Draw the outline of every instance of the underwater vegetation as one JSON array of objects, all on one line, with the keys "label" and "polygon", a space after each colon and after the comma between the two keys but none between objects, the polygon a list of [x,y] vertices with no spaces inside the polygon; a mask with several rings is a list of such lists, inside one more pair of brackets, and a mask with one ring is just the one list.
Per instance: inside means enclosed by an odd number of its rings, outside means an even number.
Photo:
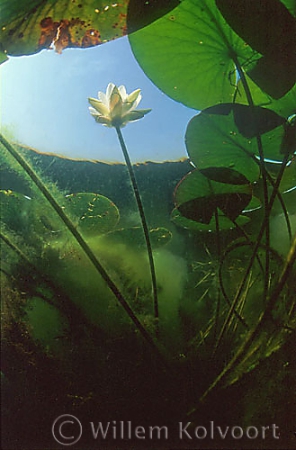
[{"label": "underwater vegetation", "polygon": [[[200,424],[216,419],[220,425],[238,422],[242,426],[276,423],[281,429],[281,442],[240,442],[243,448],[293,448],[295,416],[295,354],[296,164],[295,5],[292,0],[251,2],[240,0],[183,0],[168,7],[166,2],[139,2],[139,9],[147,13],[137,16],[134,2],[122,2],[99,13],[91,11],[88,3],[81,8],[81,20],[70,21],[59,15],[65,2],[60,1],[46,28],[42,18],[42,38],[36,45],[36,33],[27,34],[25,20],[21,21],[22,37],[15,38],[15,12],[5,0],[5,20],[2,38],[3,56],[34,53],[55,42],[57,52],[68,46],[88,46],[100,43],[82,23],[85,14],[94,29],[102,25],[107,40],[115,37],[113,23],[124,33],[137,30],[129,36],[134,55],[146,75],[168,96],[199,112],[189,121],[184,138],[189,157],[176,172],[172,165],[138,167],[131,164],[121,129],[130,122],[142,118],[151,110],[136,110],[140,99],[140,88],[128,95],[123,87],[110,83],[105,94],[100,92],[98,99],[90,98],[90,111],[98,123],[115,128],[126,162],[123,189],[116,166],[110,166],[104,177],[94,163],[83,166],[83,175],[76,179],[71,171],[58,175],[59,166],[71,164],[57,159],[51,167],[46,158],[0,137],[2,170],[6,175],[1,191],[2,380],[4,399],[5,448],[49,448],[53,443],[50,427],[54,419],[64,412],[76,414],[88,420],[134,420],[149,424],[177,423],[182,420]],[[43,4],[28,12],[21,6],[35,30],[37,12],[42,17]],[[85,45],[85,34],[74,44],[72,33],[75,27],[94,38]],[[74,1],[66,12],[69,17],[79,16]],[[68,41],[57,35],[57,27],[68,36]],[[215,442],[215,448],[222,448],[225,442]],[[182,448],[188,448],[194,444],[187,441]],[[229,447],[238,443],[226,441]]]}]

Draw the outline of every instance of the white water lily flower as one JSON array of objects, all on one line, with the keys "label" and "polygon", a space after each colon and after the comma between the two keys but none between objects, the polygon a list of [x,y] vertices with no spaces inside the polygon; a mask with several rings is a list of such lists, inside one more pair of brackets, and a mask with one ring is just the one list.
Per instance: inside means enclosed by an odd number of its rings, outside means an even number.
[{"label": "white water lily flower", "polygon": [[107,89],[106,94],[102,92],[98,92],[98,99],[92,98],[88,98],[89,103],[92,105],[89,109],[91,114],[97,122],[109,127],[124,127],[128,122],[137,120],[144,117],[145,114],[149,113],[152,109],[143,109],[136,110],[137,107],[142,97],[140,88],[128,95],[124,86],[123,85],[118,87],[112,83],[109,83]]}]

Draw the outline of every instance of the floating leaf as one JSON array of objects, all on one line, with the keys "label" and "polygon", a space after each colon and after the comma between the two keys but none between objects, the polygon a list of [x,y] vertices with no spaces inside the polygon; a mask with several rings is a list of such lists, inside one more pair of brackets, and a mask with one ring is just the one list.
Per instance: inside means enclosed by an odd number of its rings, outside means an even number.
[{"label": "floating leaf", "polygon": [[184,177],[176,188],[175,195],[176,206],[183,216],[189,219],[203,223],[209,224],[217,208],[221,210],[225,216],[232,220],[236,219],[246,207],[252,198],[251,186],[249,184],[241,185],[232,185],[209,180],[197,170],[195,170]]},{"label": "floating leaf", "polygon": [[131,0],[122,0],[118,2],[106,2],[102,0],[30,0],[1,0],[1,18],[0,27],[1,31],[0,46],[3,60],[7,59],[7,54],[15,56],[33,54],[45,48],[50,48],[53,44],[57,52],[61,53],[64,48],[85,48],[92,47],[127,34],[127,14],[129,14],[129,28],[134,30],[151,22],[178,4],[177,0],[170,1],[164,0],[157,1]]},{"label": "floating leaf", "polygon": [[[246,75],[247,82],[250,90],[252,94],[252,99],[255,105],[263,107],[274,111],[283,117],[287,118],[292,114],[296,113],[296,84],[286,95],[281,98],[277,100],[273,99],[269,95],[265,93]],[[238,85],[237,97],[237,101],[242,104],[248,104],[248,100],[247,100],[243,86],[241,80],[239,80]]]},{"label": "floating leaf", "polygon": [[107,3],[101,0],[89,0],[85,1],[75,0],[34,0],[29,2],[25,0],[2,0],[1,9],[1,43],[6,54],[13,55],[33,54],[45,48],[50,48],[53,42],[58,53],[68,47],[85,48],[94,46],[126,34],[126,17],[128,0],[117,2]]},{"label": "floating leaf", "polygon": [[254,51],[228,26],[213,0],[183,0],[178,7],[158,20],[146,27],[129,36],[131,46],[136,58],[148,77],[164,92],[174,99],[192,108],[203,109],[218,103],[232,102],[236,89],[236,74],[234,60],[238,59],[243,65],[246,61],[250,66],[250,60],[256,56]]},{"label": "floating leaf", "polygon": [[274,55],[262,57],[252,69],[248,71],[249,77],[265,92],[275,99],[279,99],[289,92],[295,84],[296,80],[296,56],[291,53],[288,57],[278,55],[276,59]]},{"label": "floating leaf", "polygon": [[287,8],[278,0],[262,0],[258,1],[234,0],[216,0],[216,4],[226,20],[236,33],[240,36],[254,49],[263,55],[252,69],[248,71],[250,77],[266,92],[275,98],[279,98],[286,94],[293,86],[296,81],[296,70],[295,72],[296,60],[295,52],[296,44],[296,23],[294,18]]},{"label": "floating leaf", "polygon": [[245,137],[249,139],[265,133],[285,123],[285,119],[274,112],[268,109],[257,106],[249,106],[241,104],[233,103],[231,104],[223,104],[211,107],[204,111],[209,114],[214,114],[229,115],[232,110],[233,113],[234,121],[240,133]]},{"label": "floating leaf", "polygon": [[71,194],[66,197],[65,212],[69,211],[73,216],[77,218],[77,224],[82,234],[89,236],[94,236],[108,232],[114,229],[118,222],[119,218],[119,211],[115,204],[110,200],[102,195],[90,193],[79,193],[75,194]]},{"label": "floating leaf", "polygon": [[224,183],[236,185],[240,185],[247,184],[249,181],[245,176],[235,170],[231,169],[232,168],[216,167],[211,167],[204,169],[200,169],[200,171],[203,175],[212,180],[220,183]]},{"label": "floating leaf", "polygon": [[[231,169],[245,176],[248,180],[252,182],[257,180],[259,175],[259,168],[254,155],[259,158],[259,150],[256,138],[248,138],[243,136],[235,122],[238,121],[241,131],[248,135],[256,131],[270,128],[270,121],[268,116],[266,120],[263,118],[271,113],[272,118],[271,122],[272,126],[276,125],[277,121],[285,123],[285,119],[273,115],[271,111],[266,112],[263,108],[257,110],[257,118],[260,116],[259,111],[263,110],[261,124],[255,125],[252,119],[249,130],[245,120],[241,118],[241,110],[238,115],[237,110],[228,105],[221,105],[221,111],[228,116],[219,114],[220,110],[220,106],[206,109],[201,113],[193,118],[189,123],[186,132],[185,140],[188,153],[191,160],[201,171],[210,167],[221,167]],[[284,126],[279,126],[261,135],[261,140],[263,145],[264,157],[269,160],[282,161],[283,155],[280,150],[285,131]]]},{"label": "floating leaf", "polygon": [[255,144],[242,136],[234,122],[232,113],[228,116],[224,116],[217,114],[210,114],[205,110],[190,121],[187,128],[185,138],[186,146],[188,154],[193,163],[201,170],[207,169],[211,167],[232,171],[242,175],[248,180],[252,182],[258,179],[259,175],[259,168],[257,163],[252,159],[256,148]]},{"label": "floating leaf", "polygon": [[240,36],[257,51],[264,55],[276,54],[284,52],[288,54],[295,51],[296,42],[295,25],[295,20],[289,11],[280,0],[274,0],[216,0],[216,4],[226,20],[236,33]]},{"label": "floating leaf", "polygon": [[128,5],[127,24],[128,33],[134,32],[141,28],[142,28],[153,22],[180,4],[180,0],[130,0]]}]

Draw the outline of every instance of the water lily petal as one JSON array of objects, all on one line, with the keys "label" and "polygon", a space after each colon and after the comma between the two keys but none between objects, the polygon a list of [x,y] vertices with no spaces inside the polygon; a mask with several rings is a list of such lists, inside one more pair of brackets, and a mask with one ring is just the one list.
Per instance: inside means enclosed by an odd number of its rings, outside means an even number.
[{"label": "water lily petal", "polygon": [[122,99],[117,87],[115,86],[112,92],[109,102],[109,113],[111,118],[120,117],[122,114],[122,106],[123,104]]},{"label": "water lily petal", "polygon": [[96,122],[108,127],[113,127],[113,125],[109,117],[100,116],[96,116],[95,118]]},{"label": "water lily petal", "polygon": [[141,91],[141,89],[138,89],[132,92],[132,93],[128,95],[126,101],[130,103],[135,102],[139,97],[140,99],[139,101],[138,99],[138,104],[141,99],[142,98],[140,93]]},{"label": "water lily petal", "polygon": [[121,96],[123,102],[125,102],[128,96],[126,90],[125,86],[123,85],[122,85],[118,87],[118,90]]},{"label": "water lily petal", "polygon": [[98,93],[98,97],[103,104],[109,109],[109,100],[106,95],[106,94],[100,91]]},{"label": "water lily petal", "polygon": [[89,103],[90,103],[95,110],[99,113],[103,115],[107,115],[109,114],[109,110],[106,105],[99,100],[98,100],[94,98],[88,98]]},{"label": "water lily petal", "polygon": [[108,105],[109,107],[109,103],[114,87],[115,89],[115,85],[113,83],[109,83],[107,87],[106,94],[106,96],[108,100]]},{"label": "water lily petal", "polygon": [[138,120],[142,118],[148,113],[152,110],[150,109],[144,109],[142,110],[138,110],[129,112],[124,118],[124,122],[126,123],[130,121],[134,121]]}]

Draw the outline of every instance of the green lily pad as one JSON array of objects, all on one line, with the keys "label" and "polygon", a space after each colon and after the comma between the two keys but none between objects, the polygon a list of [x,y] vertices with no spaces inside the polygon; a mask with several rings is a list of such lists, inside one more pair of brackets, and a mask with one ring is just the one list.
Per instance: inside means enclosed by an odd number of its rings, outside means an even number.
[{"label": "green lily pad", "polygon": [[243,64],[254,60],[255,52],[231,29],[219,11],[214,0],[183,0],[178,7],[148,26],[129,36],[132,49],[136,58],[148,77],[165,93],[174,99],[196,109],[203,109],[218,103],[232,103],[236,90],[236,74],[234,60],[238,59]]},{"label": "green lily pad", "polygon": [[240,134],[238,129],[234,122],[232,113],[228,116],[224,116],[217,114],[208,114],[207,110],[194,117],[189,123],[186,131],[185,140],[188,155],[195,166],[202,170],[210,167],[228,169],[243,175],[247,179],[252,182],[257,180],[260,172],[258,164],[253,160],[254,146],[250,140],[245,138]]},{"label": "green lily pad", "polygon": [[245,137],[249,139],[268,132],[285,123],[285,118],[268,109],[257,106],[249,106],[241,104],[234,103],[230,104],[223,104],[211,107],[205,110],[206,114],[212,114],[229,115],[232,110],[233,113],[234,121],[240,133]]},{"label": "green lily pad", "polygon": [[[130,228],[120,229],[109,233],[104,237],[113,244],[120,243],[124,243],[135,247],[141,248],[145,248],[146,244],[142,227],[132,227]],[[165,245],[170,241],[172,237],[172,233],[167,229],[163,227],[159,227],[154,229],[149,230],[149,234],[152,248],[156,249]]]},{"label": "green lily pad", "polygon": [[[176,207],[171,214],[171,219],[174,224],[180,227],[187,229],[191,231],[199,231],[216,232],[216,222],[215,217],[212,217],[209,223],[207,224],[194,221],[183,216]],[[224,215],[222,214],[218,214],[219,229],[220,231],[224,230],[228,230],[232,229],[236,227],[235,223]],[[249,222],[250,222],[250,218],[246,216],[240,215],[234,220],[239,226],[243,226]]]},{"label": "green lily pad", "polygon": [[220,214],[219,210],[227,217],[231,220],[235,220],[248,205],[252,197],[251,184],[243,184],[236,185],[216,182],[210,180],[199,171],[195,170],[184,177],[176,188],[175,195],[175,200],[176,206],[181,214],[188,219],[207,224],[209,224],[216,210]]},{"label": "green lily pad", "polygon": [[[186,132],[185,140],[188,153],[190,158],[197,168],[204,170],[211,167],[221,167],[231,169],[245,176],[249,181],[253,182],[257,180],[259,176],[259,167],[254,156],[259,157],[259,151],[256,137],[251,138],[243,136],[242,132],[252,137],[255,131],[266,130],[285,120],[279,116],[274,116],[272,110],[267,113],[264,109],[257,109],[257,116],[261,116],[262,111],[263,120],[258,125],[254,125],[254,121],[252,120],[249,127],[245,118],[241,119],[242,113],[237,113],[238,109],[225,105],[221,105],[224,114],[219,114],[221,106],[206,109],[189,122]],[[263,146],[264,157],[269,160],[282,161],[281,145],[285,132],[284,126],[278,126],[260,136]],[[269,113],[273,116],[270,121]],[[268,116],[266,121],[264,116]]]},{"label": "green lily pad", "polygon": [[65,209],[65,213],[69,212],[77,221],[77,225],[82,234],[90,237],[106,233],[113,230],[117,224],[119,219],[119,211],[115,204],[110,200],[102,195],[91,193],[78,193],[66,196]]}]

